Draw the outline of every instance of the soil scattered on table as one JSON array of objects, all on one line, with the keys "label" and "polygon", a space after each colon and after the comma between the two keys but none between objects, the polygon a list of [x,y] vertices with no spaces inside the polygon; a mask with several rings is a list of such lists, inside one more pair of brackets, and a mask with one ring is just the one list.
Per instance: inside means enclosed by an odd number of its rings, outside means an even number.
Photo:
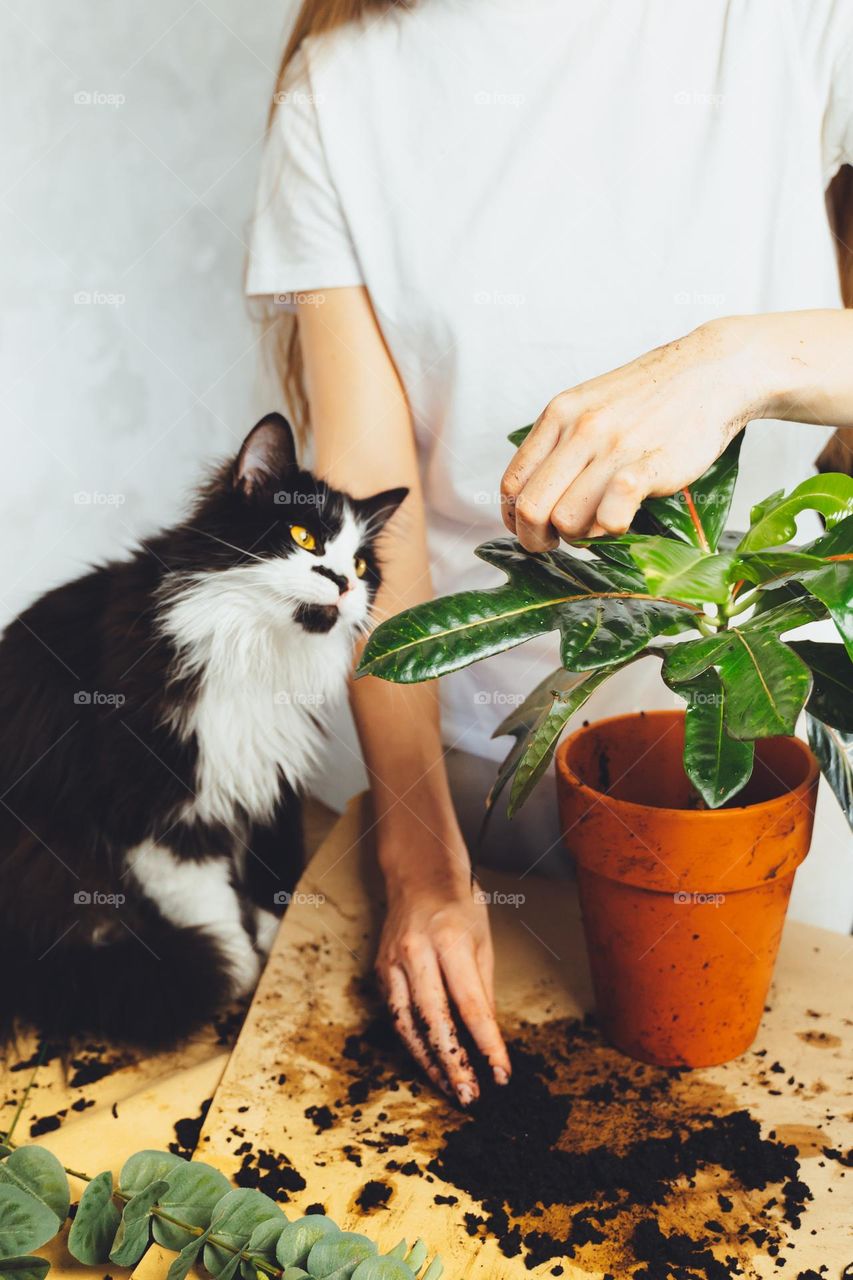
[{"label": "soil scattered on table", "polygon": [[289,1202],[292,1193],[304,1190],[307,1184],[305,1180],[285,1154],[262,1149],[255,1150],[247,1141],[237,1153],[243,1155],[242,1163],[234,1179],[239,1187],[256,1188],[274,1200],[280,1202]]},{"label": "soil scattered on table", "polygon": [[198,1145],[201,1129],[213,1099],[207,1099],[201,1103],[199,1114],[194,1117],[185,1117],[174,1122],[174,1128],[176,1140],[168,1144],[169,1151],[187,1160],[191,1159]]},{"label": "soil scattered on table", "polygon": [[374,1209],[386,1206],[392,1195],[392,1187],[386,1183],[378,1180],[369,1180],[362,1188],[356,1199],[356,1205],[364,1212],[368,1212]]},{"label": "soil scattered on table", "polygon": [[[482,1070],[480,1100],[455,1119],[444,1107],[418,1113],[419,1129],[411,1135],[393,1133],[385,1126],[397,1092],[412,1076],[386,1021],[380,1018],[343,1044],[341,1066],[350,1080],[345,1097],[333,1100],[336,1114],[356,1123],[360,1145],[349,1147],[349,1158],[358,1164],[363,1147],[385,1149],[412,1140],[420,1160],[388,1161],[389,1171],[436,1179],[435,1203],[453,1205],[452,1187],[464,1192],[481,1207],[464,1215],[463,1225],[472,1239],[495,1239],[503,1253],[530,1269],[550,1263],[551,1275],[568,1258],[585,1271],[621,1275],[630,1267],[633,1280],[721,1280],[752,1274],[749,1260],[760,1253],[785,1266],[784,1246],[799,1228],[812,1193],[801,1177],[797,1147],[773,1135],[763,1137],[758,1123],[747,1111],[734,1109],[731,1097],[695,1073],[635,1063],[605,1045],[591,1020],[563,1020],[521,1028],[510,1045],[514,1076],[502,1089]],[[361,1190],[356,1203],[363,1209],[385,1204],[392,1188],[371,1179]],[[364,1109],[380,1089],[385,1110],[369,1118]],[[421,1090],[414,1080],[405,1088]]]}]

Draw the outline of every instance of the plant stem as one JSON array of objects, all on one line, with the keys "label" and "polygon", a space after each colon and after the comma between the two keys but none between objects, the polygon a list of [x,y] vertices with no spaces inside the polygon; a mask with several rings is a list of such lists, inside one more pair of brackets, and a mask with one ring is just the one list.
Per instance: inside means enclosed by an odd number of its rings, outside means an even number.
[{"label": "plant stem", "polygon": [[[263,1259],[244,1250],[236,1248],[227,1241],[211,1233],[207,1242],[232,1254],[239,1253],[243,1259],[251,1262],[256,1269],[274,1277],[282,1277],[283,1270],[268,1263]],[[184,1222],[167,1213],[155,1204],[150,1211],[150,1216],[157,1217],[197,1237],[203,1234],[204,1228]],[[67,1174],[87,1183],[93,1181],[92,1176],[63,1165],[63,1171]],[[133,1197],[117,1188],[113,1191],[112,1195],[127,1204]],[[6,1142],[8,1146],[17,1147],[21,1144]]]},{"label": "plant stem", "polygon": [[724,610],[727,618],[730,618],[738,616],[754,604],[760,593],[761,588],[753,588],[732,600],[728,605],[724,606]]},{"label": "plant stem", "polygon": [[43,1041],[39,1057],[27,1086],[15,1111],[10,1128],[2,1139],[3,1145],[14,1146],[11,1139],[35,1082],[36,1076],[45,1059],[47,1043]]}]

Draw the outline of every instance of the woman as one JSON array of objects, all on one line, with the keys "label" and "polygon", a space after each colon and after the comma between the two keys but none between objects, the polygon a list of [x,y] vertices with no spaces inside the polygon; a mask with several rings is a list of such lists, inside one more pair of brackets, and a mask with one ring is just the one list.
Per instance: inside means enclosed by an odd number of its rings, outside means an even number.
[{"label": "woman", "polygon": [[[853,4],[846,0],[722,0],[676,5],[660,0],[618,0],[592,6],[557,0],[422,0],[412,5],[313,2],[304,5],[287,49],[269,135],[254,227],[248,289],[295,311],[298,325],[285,356],[290,401],[306,406],[318,470],[356,492],[407,484],[412,493],[387,541],[380,617],[439,593],[495,581],[471,550],[506,524],[532,550],[589,532],[624,530],[644,495],[670,493],[696,478],[750,420],[733,523],[743,525],[750,503],[807,475],[827,434],[778,420],[853,426],[853,315],[839,310],[837,268],[823,197],[830,178],[853,154]],[[377,967],[401,1034],[426,1073],[466,1104],[477,1095],[477,1079],[458,1047],[449,1012],[451,999],[501,1083],[511,1068],[494,1013],[491,946],[485,909],[471,894],[468,841],[492,773],[490,734],[509,706],[555,663],[547,639],[443,680],[441,720],[435,688],[364,681],[353,687],[352,704],[373,791],[378,849],[389,900]],[[511,829],[498,829],[496,857],[524,868],[552,863],[559,838],[549,796]],[[654,664],[613,681],[585,715],[659,702],[663,696]],[[504,437],[539,414],[536,429],[514,458]]]}]

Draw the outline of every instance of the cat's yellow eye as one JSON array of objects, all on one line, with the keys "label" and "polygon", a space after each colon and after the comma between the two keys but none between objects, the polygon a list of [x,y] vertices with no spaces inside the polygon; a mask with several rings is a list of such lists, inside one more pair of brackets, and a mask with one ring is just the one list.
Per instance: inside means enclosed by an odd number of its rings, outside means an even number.
[{"label": "cat's yellow eye", "polygon": [[297,545],[309,551],[316,550],[316,539],[304,526],[290,525],[290,534]]},{"label": "cat's yellow eye", "polygon": [[361,557],[356,557],[354,563],[356,576],[361,579],[365,576],[367,569],[367,563],[365,559]]}]

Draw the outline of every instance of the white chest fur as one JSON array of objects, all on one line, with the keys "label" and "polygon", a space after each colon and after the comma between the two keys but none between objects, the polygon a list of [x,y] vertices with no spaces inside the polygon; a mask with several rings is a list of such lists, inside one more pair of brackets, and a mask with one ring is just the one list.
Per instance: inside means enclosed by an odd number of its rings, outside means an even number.
[{"label": "white chest fur", "polygon": [[296,789],[302,788],[317,763],[324,741],[323,727],[333,703],[344,694],[352,657],[353,629],[341,619],[328,634],[309,633],[293,620],[292,608],[264,593],[245,569],[198,576],[171,595],[162,615],[162,626],[179,648],[178,674],[193,677],[197,693],[174,718],[173,727],[185,738],[195,734],[198,750],[194,795],[183,816],[232,826],[238,805],[256,822],[271,819],[284,781]]}]

